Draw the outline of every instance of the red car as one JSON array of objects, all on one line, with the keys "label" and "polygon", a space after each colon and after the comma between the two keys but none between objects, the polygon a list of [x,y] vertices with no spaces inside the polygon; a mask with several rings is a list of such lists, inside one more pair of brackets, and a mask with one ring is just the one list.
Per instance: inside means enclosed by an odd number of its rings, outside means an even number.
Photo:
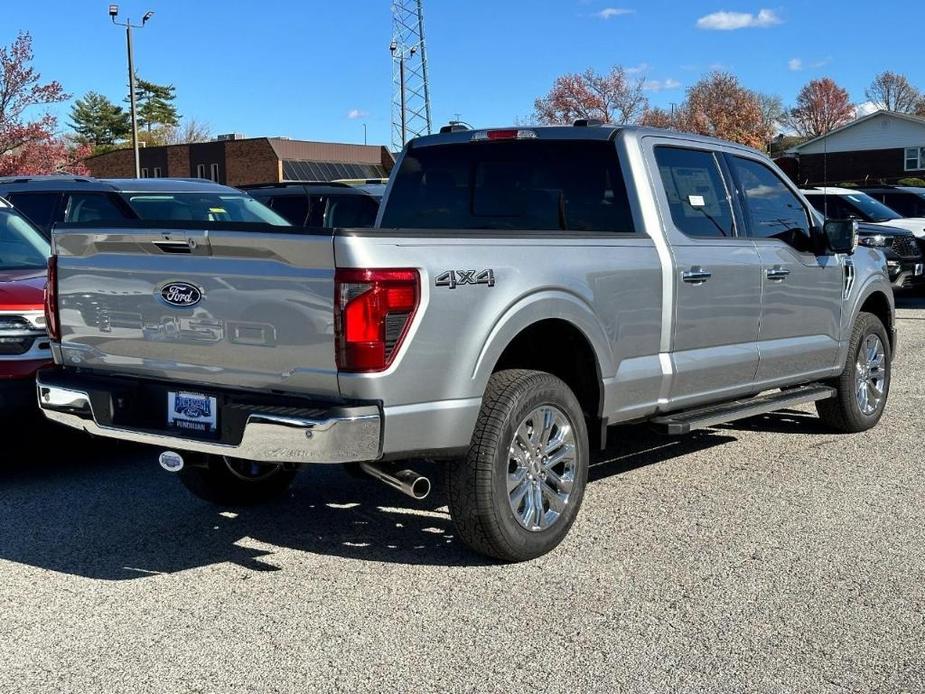
[{"label": "red car", "polygon": [[0,410],[5,414],[30,414],[36,406],[34,376],[37,369],[51,362],[51,353],[45,327],[44,304],[43,298],[50,246],[41,233],[6,201],[0,197]]}]

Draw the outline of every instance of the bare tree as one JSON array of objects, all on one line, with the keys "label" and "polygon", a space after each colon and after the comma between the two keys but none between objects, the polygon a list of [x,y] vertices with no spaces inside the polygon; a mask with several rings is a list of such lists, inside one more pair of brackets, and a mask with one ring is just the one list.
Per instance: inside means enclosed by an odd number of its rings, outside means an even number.
[{"label": "bare tree", "polygon": [[570,123],[577,119],[597,119],[616,124],[631,124],[639,121],[648,106],[648,100],[643,92],[643,78],[630,78],[623,67],[615,66],[608,74],[599,74],[590,68],[582,73],[569,74],[558,77],[547,95],[535,101],[535,117],[538,122],[548,124],[559,124]]},{"label": "bare tree", "polygon": [[879,108],[904,113],[915,113],[918,107],[922,104],[923,96],[919,89],[913,86],[903,74],[885,71],[877,75],[865,93],[866,98]]},{"label": "bare tree", "polygon": [[170,128],[166,138],[166,144],[187,144],[210,141],[212,138],[212,130],[209,124],[191,117],[185,117],[179,126],[175,126]]},{"label": "bare tree", "polygon": [[786,110],[780,97],[775,95],[760,93],[755,93],[761,113],[762,124],[764,129],[769,135],[773,135],[777,131],[779,131],[786,118]]}]

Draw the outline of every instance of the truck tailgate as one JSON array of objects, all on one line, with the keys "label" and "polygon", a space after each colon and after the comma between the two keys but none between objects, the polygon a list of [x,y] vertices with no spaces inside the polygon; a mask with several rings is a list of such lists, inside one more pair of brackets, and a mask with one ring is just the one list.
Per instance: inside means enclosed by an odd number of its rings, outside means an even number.
[{"label": "truck tailgate", "polygon": [[58,301],[61,323],[61,363],[112,373],[198,384],[329,395],[338,394],[334,344],[334,264],[332,236],[305,232],[196,230],[119,229],[65,230],[55,231],[55,249],[58,256]]}]

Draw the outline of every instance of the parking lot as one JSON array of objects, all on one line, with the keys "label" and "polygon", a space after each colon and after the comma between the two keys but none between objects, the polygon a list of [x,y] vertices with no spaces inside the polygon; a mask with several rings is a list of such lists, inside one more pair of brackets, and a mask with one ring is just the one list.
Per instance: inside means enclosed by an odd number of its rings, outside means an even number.
[{"label": "parking lot", "polygon": [[523,565],[492,565],[456,543],[440,492],[418,504],[370,480],[356,480],[336,468],[313,468],[301,476],[284,502],[226,513],[195,499],[158,467],[151,451],[85,440],[46,426],[8,442],[0,475],[0,691],[310,691],[328,687],[348,691],[508,691],[520,688],[549,691],[925,691],[925,447],[921,415],[925,407],[925,299],[900,298],[900,349],[888,411],[879,428],[859,436],[832,435],[807,410],[783,413],[710,430],[686,439],[663,439],[642,429],[614,432],[610,447],[593,468],[583,511],[565,544],[553,554]]}]

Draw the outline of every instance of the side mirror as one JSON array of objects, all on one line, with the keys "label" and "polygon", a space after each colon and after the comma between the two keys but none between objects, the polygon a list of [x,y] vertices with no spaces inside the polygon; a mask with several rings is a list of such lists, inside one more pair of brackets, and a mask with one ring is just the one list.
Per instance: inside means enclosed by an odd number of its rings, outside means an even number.
[{"label": "side mirror", "polygon": [[833,253],[848,254],[852,254],[856,250],[858,243],[858,220],[850,219],[848,220],[826,220],[823,229],[823,233],[826,245],[829,251]]}]

